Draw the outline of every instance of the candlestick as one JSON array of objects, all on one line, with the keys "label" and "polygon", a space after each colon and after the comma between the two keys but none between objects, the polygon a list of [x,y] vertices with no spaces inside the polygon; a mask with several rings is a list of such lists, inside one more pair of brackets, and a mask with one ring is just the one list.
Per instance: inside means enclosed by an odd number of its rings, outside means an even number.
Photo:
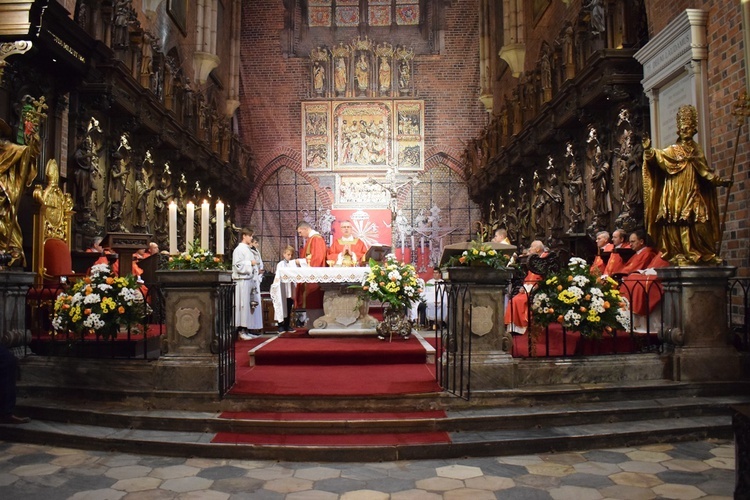
[{"label": "candlestick", "polygon": [[178,248],[177,237],[177,206],[175,202],[171,201],[168,208],[169,214],[169,251],[170,255],[174,255],[178,253],[177,246]]},{"label": "candlestick", "polygon": [[209,237],[210,207],[208,202],[205,198],[201,206],[201,248],[208,250],[209,246]]},{"label": "candlestick", "polygon": [[216,204],[216,255],[224,255],[224,204],[219,200]]},{"label": "candlestick", "polygon": [[194,211],[195,207],[193,202],[191,201],[186,204],[186,235],[185,248],[188,253],[192,250],[194,241],[194,217],[195,219]]}]

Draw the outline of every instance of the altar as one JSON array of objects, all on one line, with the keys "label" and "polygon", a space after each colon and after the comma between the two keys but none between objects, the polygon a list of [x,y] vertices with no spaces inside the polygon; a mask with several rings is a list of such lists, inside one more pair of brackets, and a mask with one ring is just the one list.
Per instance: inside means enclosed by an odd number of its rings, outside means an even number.
[{"label": "altar", "polygon": [[354,284],[360,284],[369,272],[369,267],[302,267],[298,268],[278,268],[273,282],[270,288],[270,294],[274,307],[274,319],[278,322],[283,321],[281,283],[318,283],[324,291],[323,316],[315,319],[308,333],[312,336],[329,336],[376,335],[377,320],[368,314],[369,305],[367,301],[363,301],[358,305],[357,290],[349,287]]}]

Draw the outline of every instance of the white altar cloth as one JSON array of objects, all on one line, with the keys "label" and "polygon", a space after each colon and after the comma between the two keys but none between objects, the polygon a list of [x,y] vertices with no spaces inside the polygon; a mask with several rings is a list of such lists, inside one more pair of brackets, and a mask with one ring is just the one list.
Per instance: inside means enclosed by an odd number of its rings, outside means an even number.
[{"label": "white altar cloth", "polygon": [[283,318],[282,297],[280,287],[280,283],[312,283],[323,284],[327,283],[354,284],[362,283],[363,279],[366,277],[370,270],[369,266],[364,267],[304,267],[278,268],[276,272],[274,280],[270,288],[270,294],[274,307],[274,319],[278,322],[283,322]]}]

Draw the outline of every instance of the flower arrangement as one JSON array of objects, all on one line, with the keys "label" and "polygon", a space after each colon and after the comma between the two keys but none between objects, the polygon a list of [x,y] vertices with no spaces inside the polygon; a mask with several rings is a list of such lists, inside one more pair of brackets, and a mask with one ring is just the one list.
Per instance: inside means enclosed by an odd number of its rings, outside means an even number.
[{"label": "flower arrangement", "polygon": [[579,331],[583,337],[600,338],[603,332],[612,333],[617,329],[630,330],[629,305],[627,299],[621,297],[617,282],[611,278],[592,275],[585,260],[573,256],[565,268],[558,273],[539,283],[537,290],[534,292],[531,306],[534,313],[534,319],[543,326],[556,322],[575,331]]},{"label": "flower arrangement", "polygon": [[183,252],[177,255],[170,256],[167,266],[169,270],[224,270],[227,268],[225,263],[222,258],[216,255],[209,250],[203,249],[196,244],[192,246],[190,251]]},{"label": "flower arrangement", "polygon": [[150,309],[145,301],[135,275],[115,277],[106,263],[92,266],[90,275],[75,283],[67,293],[61,293],[56,299],[54,306],[53,328],[57,331],[72,331],[78,333],[93,333],[106,337],[115,336],[121,325],[129,327],[143,323]]},{"label": "flower arrangement", "polygon": [[490,243],[475,240],[471,242],[470,248],[462,252],[460,256],[452,256],[447,263],[448,267],[476,265],[477,264],[483,265],[497,269],[508,267],[510,260],[509,256],[492,248]]},{"label": "flower arrangement", "polygon": [[370,259],[369,263],[370,271],[361,284],[356,286],[360,288],[364,296],[372,300],[388,303],[393,310],[402,310],[412,303],[422,301],[421,293],[425,285],[423,280],[418,275],[413,265],[399,262],[394,254],[388,254],[382,264]]}]

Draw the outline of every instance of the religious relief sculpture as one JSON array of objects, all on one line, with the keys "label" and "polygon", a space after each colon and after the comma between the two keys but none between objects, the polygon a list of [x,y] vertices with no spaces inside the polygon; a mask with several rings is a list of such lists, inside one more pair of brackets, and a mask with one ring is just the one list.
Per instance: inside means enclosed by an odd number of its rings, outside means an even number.
[{"label": "religious relief sculpture", "polygon": [[124,232],[125,228],[122,217],[125,198],[125,194],[127,190],[127,180],[129,172],[129,164],[132,152],[132,148],[129,143],[128,134],[124,133],[120,138],[120,142],[117,148],[112,155],[112,159],[109,172],[108,199],[109,204],[108,215],[108,231],[115,232]]},{"label": "religious relief sculpture", "polygon": [[73,162],[75,168],[73,172],[74,186],[74,191],[76,212],[82,216],[90,216],[92,193],[96,189],[93,183],[96,176],[100,175],[99,168],[99,158],[96,144],[100,142],[102,131],[99,125],[99,121],[94,117],[90,118],[85,135],[74,153]]},{"label": "religious relief sculpture", "polygon": [[531,228],[532,233],[537,237],[544,237],[546,228],[544,217],[545,206],[546,206],[548,199],[544,192],[544,186],[538,170],[534,170],[532,183],[533,189]]},{"label": "religious relief sculpture", "polygon": [[557,170],[553,163],[553,158],[549,156],[549,163],[547,169],[548,186],[545,192],[548,199],[549,214],[547,218],[548,225],[551,229],[553,236],[564,228],[564,200],[559,180],[556,171]]},{"label": "religious relief sculpture", "polygon": [[369,86],[369,64],[364,53],[360,53],[358,58],[355,64],[355,80],[359,93],[365,93]]},{"label": "religious relief sculpture", "polygon": [[318,96],[323,96],[326,92],[327,77],[326,72],[329,59],[329,55],[327,50],[321,47],[317,47],[311,51],[310,57],[312,61],[312,81],[313,93]]},{"label": "religious relief sculpture", "polygon": [[154,231],[156,240],[160,247],[166,247],[168,243],[168,211],[167,209],[169,202],[173,195],[171,189],[172,180],[170,166],[168,162],[164,164],[164,169],[159,177],[154,194]]},{"label": "religious relief sculpture", "polygon": [[588,4],[583,7],[590,11],[590,19],[591,31],[593,35],[598,35],[604,33],[606,29],[605,15],[603,1],[601,0],[589,0]]},{"label": "religious relief sculpture", "polygon": [[150,150],[146,151],[144,161],[135,171],[133,209],[134,214],[133,221],[133,227],[138,232],[150,232],[148,223],[149,217],[148,209],[149,205],[149,196],[154,187],[150,177],[154,164]]},{"label": "religious relief sculpture", "polygon": [[542,103],[549,102],[552,98],[552,72],[549,51],[545,50],[542,54],[540,64],[540,72],[542,96]]},{"label": "religious relief sculpture", "polygon": [[392,83],[392,71],[391,62],[394,52],[393,48],[389,43],[377,44],[375,51],[378,58],[378,88],[380,95],[388,95],[391,89]]},{"label": "religious relief sculpture", "polygon": [[593,126],[589,126],[589,135],[586,140],[587,146],[587,160],[590,173],[592,196],[592,208],[594,216],[591,224],[589,230],[594,233],[600,230],[606,230],[609,226],[609,216],[612,211],[612,206],[610,193],[611,189],[611,165],[606,159],[599,140],[597,129]]},{"label": "religious relief sculpture", "polygon": [[697,112],[694,106],[686,105],[679,108],[677,115],[678,141],[665,149],[652,148],[649,136],[643,139],[643,159],[644,199],[647,231],[655,242],[664,259],[677,266],[698,265],[722,265],[722,260],[717,254],[716,246],[721,236],[720,217],[717,200],[716,186],[731,186],[732,180],[722,179],[708,163],[701,147],[693,138],[697,131]]},{"label": "religious relief sculpture", "polygon": [[398,89],[401,94],[408,95],[412,94],[412,69],[412,61],[414,57],[414,53],[413,49],[408,49],[404,47],[398,47],[395,52],[395,56],[398,61],[398,77],[399,87]]},{"label": "religious relief sculpture", "polygon": [[620,214],[617,219],[617,226],[627,229],[635,229],[635,226],[639,225],[643,214],[643,188],[642,177],[643,149],[640,134],[632,125],[629,110],[624,108],[620,111],[616,127],[619,146],[615,151],[621,208]]},{"label": "religious relief sculpture", "polygon": [[112,48],[118,50],[123,50],[128,48],[130,43],[129,36],[129,28],[131,24],[137,17],[132,5],[132,0],[117,0],[114,4],[113,13]]},{"label": "religious relief sculpture", "polygon": [[584,212],[585,208],[584,201],[584,180],[576,161],[572,143],[568,143],[566,149],[566,159],[568,163],[567,178],[566,184],[568,188],[569,198],[569,214],[568,216],[570,224],[567,232],[570,234],[580,232],[580,225],[584,220]]}]

